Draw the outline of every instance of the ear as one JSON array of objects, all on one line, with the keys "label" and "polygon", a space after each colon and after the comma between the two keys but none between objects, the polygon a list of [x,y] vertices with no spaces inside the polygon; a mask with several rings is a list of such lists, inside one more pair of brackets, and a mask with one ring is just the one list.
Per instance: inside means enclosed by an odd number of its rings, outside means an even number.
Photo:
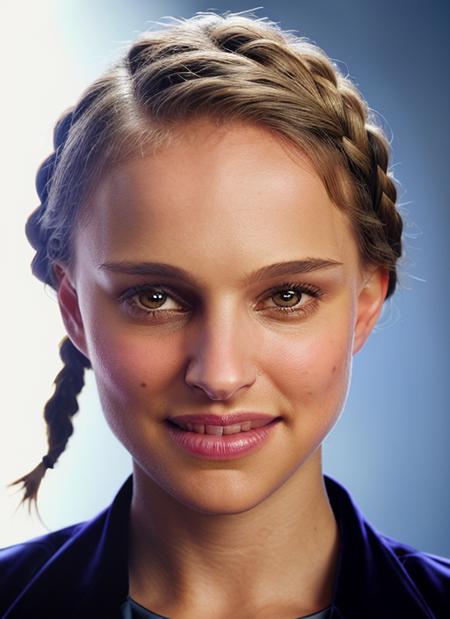
[{"label": "ear", "polygon": [[371,271],[366,272],[358,297],[357,304],[357,311],[354,334],[353,354],[357,354],[368,338],[378,319],[382,310],[387,291],[389,279],[389,274],[386,268],[378,267]]},{"label": "ear", "polygon": [[58,284],[57,291],[57,298],[62,318],[68,335],[75,347],[89,359],[85,335],[84,327],[78,302],[77,292],[71,281],[71,278],[66,268],[58,264],[54,264],[53,269]]}]

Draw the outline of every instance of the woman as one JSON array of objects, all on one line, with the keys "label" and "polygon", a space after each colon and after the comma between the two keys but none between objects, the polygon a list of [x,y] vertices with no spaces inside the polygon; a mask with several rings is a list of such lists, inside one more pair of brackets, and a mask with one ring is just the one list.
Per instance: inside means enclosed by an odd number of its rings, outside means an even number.
[{"label": "woman", "polygon": [[358,92],[321,50],[268,22],[235,15],[202,14],[141,36],[118,63],[88,88],[76,106],[64,114],[55,128],[55,151],[42,165],[36,179],[42,205],[28,218],[27,235],[36,251],[32,272],[55,289],[68,337],[60,344],[64,367],[56,379],[56,391],[45,407],[49,448],[40,465],[15,483],[23,483],[25,501],[34,502],[46,468],[53,468],[69,439],[85,368],[93,368],[106,420],[133,458],[133,471],[110,506],[95,518],[0,551],[2,617],[83,617],[258,618],[447,617],[450,609],[450,560],[418,551],[373,530],[341,484],[322,474],[321,445],[341,414],[349,386],[352,357],[364,345],[396,283],[396,263],[401,254],[402,221],[396,207],[396,189],[388,168],[388,144]]}]

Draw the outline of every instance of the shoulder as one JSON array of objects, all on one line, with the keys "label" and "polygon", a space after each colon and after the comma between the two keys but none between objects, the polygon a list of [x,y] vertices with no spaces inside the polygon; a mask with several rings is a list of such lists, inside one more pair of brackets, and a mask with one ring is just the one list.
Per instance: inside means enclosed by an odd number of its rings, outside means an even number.
[{"label": "shoulder", "polygon": [[408,619],[441,619],[449,617],[450,603],[450,558],[422,551],[408,544],[386,535],[370,523],[361,511],[348,490],[341,484],[329,476],[325,476],[327,492],[338,523],[341,536],[341,553],[336,591],[336,599],[343,616],[352,616],[356,599],[364,611],[364,617],[408,617]]},{"label": "shoulder", "polygon": [[84,523],[78,523],[56,531],[19,543],[6,547],[0,549],[0,572],[3,577],[6,574],[18,571],[22,571],[28,567],[34,569],[47,560],[68,540],[72,538]]},{"label": "shoulder", "polygon": [[132,492],[132,475],[130,475],[116,495],[112,503],[92,518],[0,550],[0,617],[16,618],[33,616],[74,618],[117,617],[117,609],[125,598],[128,590],[128,564],[127,559],[129,514]]},{"label": "shoulder", "polygon": [[27,584],[35,577],[39,570],[49,562],[67,542],[73,538],[80,529],[84,523],[77,523],[62,529],[19,543],[0,549],[0,609],[7,608],[12,601],[25,589]]},{"label": "shoulder", "polygon": [[439,609],[445,608],[450,609],[450,558],[434,554],[421,551],[407,544],[394,539],[386,535],[379,533],[379,537],[383,544],[389,548],[395,555],[410,579],[425,600],[432,608]]}]

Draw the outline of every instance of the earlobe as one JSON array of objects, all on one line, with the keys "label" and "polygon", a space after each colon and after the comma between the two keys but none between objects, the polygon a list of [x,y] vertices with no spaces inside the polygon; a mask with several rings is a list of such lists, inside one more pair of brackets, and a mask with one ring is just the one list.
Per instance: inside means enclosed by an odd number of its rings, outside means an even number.
[{"label": "earlobe", "polygon": [[353,354],[359,352],[371,333],[379,317],[382,310],[387,291],[389,276],[388,271],[381,267],[374,270],[366,279],[359,293],[357,304],[357,313],[354,332]]},{"label": "earlobe", "polygon": [[79,307],[77,293],[65,268],[56,264],[53,268],[56,279],[58,283],[57,292],[57,298],[62,318],[68,335],[75,347],[89,359],[83,323]]}]

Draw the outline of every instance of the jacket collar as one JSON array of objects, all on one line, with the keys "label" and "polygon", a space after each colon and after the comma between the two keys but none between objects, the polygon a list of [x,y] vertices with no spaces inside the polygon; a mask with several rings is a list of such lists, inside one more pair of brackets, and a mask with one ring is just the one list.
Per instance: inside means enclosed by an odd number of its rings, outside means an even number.
[{"label": "jacket collar", "polygon": [[51,618],[56,617],[67,619],[97,619],[102,616],[111,619],[122,619],[120,607],[128,594],[128,546],[129,516],[132,494],[132,475],[130,475],[121,487],[110,506],[93,518],[74,527],[63,544],[58,541],[59,531],[44,537],[45,543],[58,547],[57,552],[52,552],[51,557],[36,574],[10,610],[4,617],[8,619],[36,616],[37,608],[39,616]]},{"label": "jacket collar", "polygon": [[[130,475],[121,487],[110,506],[93,519],[75,527],[68,540],[63,543],[31,581],[16,604],[13,612],[5,617],[33,616],[35,608],[41,609],[40,616],[91,619],[106,616],[112,619],[121,619],[120,607],[127,597],[129,587],[128,574],[129,518],[134,478]],[[340,535],[340,547],[334,588],[331,618],[336,619],[379,618],[396,619],[400,616],[410,619],[429,619],[433,617],[406,571],[390,546],[368,523],[345,488],[329,476],[323,475],[330,503],[337,521]]]},{"label": "jacket collar", "polygon": [[387,541],[380,536],[365,518],[346,489],[331,477],[324,475],[327,493],[338,525],[340,537],[340,548],[333,595],[332,611],[331,615],[332,619],[369,619],[373,618],[396,619],[403,617],[410,619],[434,619],[434,616],[428,608],[418,590]]}]

